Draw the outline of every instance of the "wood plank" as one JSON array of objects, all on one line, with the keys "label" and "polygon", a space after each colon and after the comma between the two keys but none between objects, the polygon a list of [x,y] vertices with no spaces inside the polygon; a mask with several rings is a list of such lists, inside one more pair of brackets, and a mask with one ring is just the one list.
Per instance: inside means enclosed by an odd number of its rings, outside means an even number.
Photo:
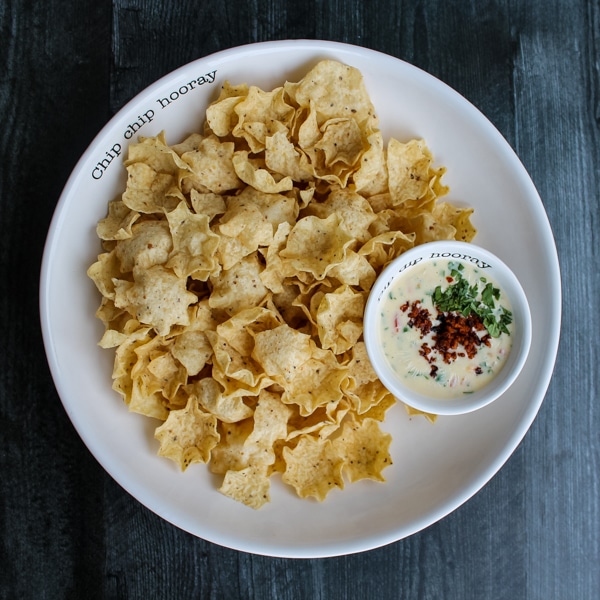
[{"label": "wood plank", "polygon": [[[519,25],[519,57],[515,64],[517,119],[517,147],[537,186],[552,223],[562,267],[565,323],[554,381],[540,414],[531,431],[526,459],[529,591],[531,597],[546,595],[550,589],[556,597],[593,598],[600,588],[600,571],[583,567],[590,556],[599,557],[599,507],[600,467],[598,459],[599,415],[591,407],[597,395],[597,377],[587,375],[596,371],[597,345],[594,337],[584,333],[600,331],[598,291],[598,250],[597,235],[600,141],[597,123],[599,10],[591,3],[574,12],[564,3],[551,1],[533,22],[527,12]],[[590,526],[595,532],[590,538]]]},{"label": "wood plank", "polygon": [[74,431],[58,399],[47,368],[39,328],[37,297],[40,259],[50,219],[63,186],[74,164],[108,116],[107,91],[110,49],[104,42],[108,35],[110,13],[103,4],[95,5],[83,14],[77,4],[53,1],[42,3],[5,2],[0,9],[1,47],[0,112],[3,121],[0,130],[0,224],[2,231],[0,238],[0,317],[3,333],[0,375],[0,459],[1,499],[0,598],[41,597],[45,589],[55,598],[60,590],[69,594],[84,586],[99,584],[102,576],[95,568],[102,555],[102,472]]}]

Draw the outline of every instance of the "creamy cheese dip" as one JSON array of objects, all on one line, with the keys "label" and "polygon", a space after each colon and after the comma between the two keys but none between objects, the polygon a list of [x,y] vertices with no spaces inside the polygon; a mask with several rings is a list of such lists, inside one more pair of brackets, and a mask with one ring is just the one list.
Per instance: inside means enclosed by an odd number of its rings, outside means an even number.
[{"label": "creamy cheese dip", "polygon": [[454,260],[438,259],[418,264],[405,271],[384,292],[379,319],[379,335],[384,355],[392,368],[407,387],[430,397],[452,399],[478,390],[491,381],[500,371],[505,363],[511,348],[512,314],[508,300],[497,284],[486,273],[486,268]]}]

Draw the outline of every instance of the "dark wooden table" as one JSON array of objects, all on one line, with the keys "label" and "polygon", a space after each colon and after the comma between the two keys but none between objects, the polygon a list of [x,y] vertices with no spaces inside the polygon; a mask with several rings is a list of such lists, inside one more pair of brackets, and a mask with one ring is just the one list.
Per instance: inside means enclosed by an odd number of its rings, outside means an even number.
[{"label": "dark wooden table", "polygon": [[[348,1],[205,0],[173,2],[121,0],[88,2],[4,0],[1,5],[0,148],[0,598],[291,598],[593,599],[600,595],[600,419],[597,336],[600,332],[599,194],[600,190],[600,3],[582,0]],[[517,152],[538,188],[553,228],[563,273],[564,313],[561,344],[553,380],[536,421],[512,457],[483,490],[451,515],[408,539],[365,553],[329,559],[297,560],[260,557],[220,547],[180,531],[144,508],[105,473],[76,434],[55,391],[43,350],[38,313],[38,280],[44,240],[57,199],[77,159],[107,120],[129,99],[159,77],[196,58],[243,43],[286,38],[309,38],[343,41],[379,50],[417,65],[455,88],[490,118]]]}]

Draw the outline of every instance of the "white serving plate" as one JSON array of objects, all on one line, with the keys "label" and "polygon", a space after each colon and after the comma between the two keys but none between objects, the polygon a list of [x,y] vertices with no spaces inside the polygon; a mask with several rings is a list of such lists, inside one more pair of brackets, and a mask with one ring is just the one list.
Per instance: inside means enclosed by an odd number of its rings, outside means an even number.
[{"label": "white serving plate", "polygon": [[[105,470],[129,493],[165,520],[203,539],[238,550],[279,557],[314,558],[354,553],[379,547],[417,533],[456,509],[483,487],[513,453],[534,420],[551,379],[559,342],[561,306],[560,272],[554,240],[544,207],[528,174],[508,143],[485,117],[464,98],[434,77],[398,59],[360,47],[323,41],[292,40],[257,44],[231,49],[195,61],[160,79],[129,102],[101,131],[78,162],[61,195],[48,234],[41,271],[40,302],[42,329],[49,365],[63,405],[83,441]],[[434,426],[422,418],[409,418],[400,404],[390,410],[383,428],[393,434],[392,453],[394,465],[386,470],[387,484],[363,481],[333,491],[323,503],[300,499],[277,479],[272,482],[272,502],[257,512],[218,493],[219,479],[210,474],[205,465],[194,465],[182,474],[173,462],[157,456],[157,443],[153,436],[157,421],[131,413],[111,388],[112,352],[97,347],[103,325],[93,316],[101,298],[85,272],[101,250],[94,230],[98,220],[106,215],[107,203],[123,190],[126,175],[122,164],[130,139],[166,132],[169,145],[202,128],[205,109],[224,81],[254,84],[266,89],[300,78],[314,63],[323,58],[336,59],[361,69],[386,138],[425,138],[437,163],[448,167],[444,182],[451,187],[450,201],[475,207],[474,222],[480,232],[474,241],[499,256],[516,274],[525,289],[533,318],[533,339],[527,363],[512,388],[493,404],[471,414],[439,418]]]}]

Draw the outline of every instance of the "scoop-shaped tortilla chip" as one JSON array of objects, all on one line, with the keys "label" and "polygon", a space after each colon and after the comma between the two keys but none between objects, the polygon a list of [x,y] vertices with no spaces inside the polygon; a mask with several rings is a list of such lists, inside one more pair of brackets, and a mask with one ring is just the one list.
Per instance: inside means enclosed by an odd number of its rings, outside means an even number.
[{"label": "scoop-shaped tortilla chip", "polygon": [[171,411],[164,423],[155,430],[155,437],[160,443],[158,454],[171,459],[178,464],[183,472],[190,464],[200,462],[205,463],[209,461],[211,451],[216,445],[220,438],[217,428],[217,417],[200,409],[196,398],[191,395],[185,408]]},{"label": "scoop-shaped tortilla chip", "polygon": [[210,228],[209,217],[204,214],[195,214],[190,211],[186,202],[181,202],[176,209],[166,214],[173,241],[173,248],[167,264],[180,278],[185,279],[190,276],[201,281],[205,281],[212,275],[221,269],[216,255],[220,239]]},{"label": "scoop-shaped tortilla chip", "polygon": [[301,437],[296,447],[292,449],[284,446],[283,455],[286,466],[281,480],[293,487],[301,498],[313,497],[322,502],[331,490],[336,488],[344,489],[344,482],[342,476],[342,469],[344,461],[330,440],[319,440],[307,435]]},{"label": "scoop-shaped tortilla chip", "polygon": [[349,285],[344,285],[332,292],[324,295],[319,305],[316,315],[316,320],[318,327],[318,333],[322,348],[331,349],[336,354],[342,354],[354,346],[362,334],[363,328],[362,323],[365,301],[365,294],[354,291]]},{"label": "scoop-shaped tortilla chip", "polygon": [[287,271],[294,273],[299,271],[312,273],[316,279],[323,279],[334,266],[343,262],[348,248],[354,241],[353,236],[347,232],[341,223],[341,217],[336,214],[332,214],[324,219],[310,215],[299,220],[288,235],[286,246],[280,253],[281,257],[285,259]]},{"label": "scoop-shaped tortilla chip", "polygon": [[382,432],[377,421],[373,419],[366,419],[359,423],[348,421],[342,427],[342,435],[333,442],[335,448],[344,458],[344,473],[351,482],[366,478],[378,481],[386,481],[381,472],[392,464],[392,460],[389,450],[392,435]]},{"label": "scoop-shaped tortilla chip", "polygon": [[188,306],[196,302],[198,298],[194,293],[187,291],[186,280],[179,278],[174,272],[159,265],[145,269],[134,269],[134,283],[123,282],[116,288],[115,299],[115,306],[127,309],[142,323],[152,325],[159,335],[167,335],[173,325],[189,325]]}]

